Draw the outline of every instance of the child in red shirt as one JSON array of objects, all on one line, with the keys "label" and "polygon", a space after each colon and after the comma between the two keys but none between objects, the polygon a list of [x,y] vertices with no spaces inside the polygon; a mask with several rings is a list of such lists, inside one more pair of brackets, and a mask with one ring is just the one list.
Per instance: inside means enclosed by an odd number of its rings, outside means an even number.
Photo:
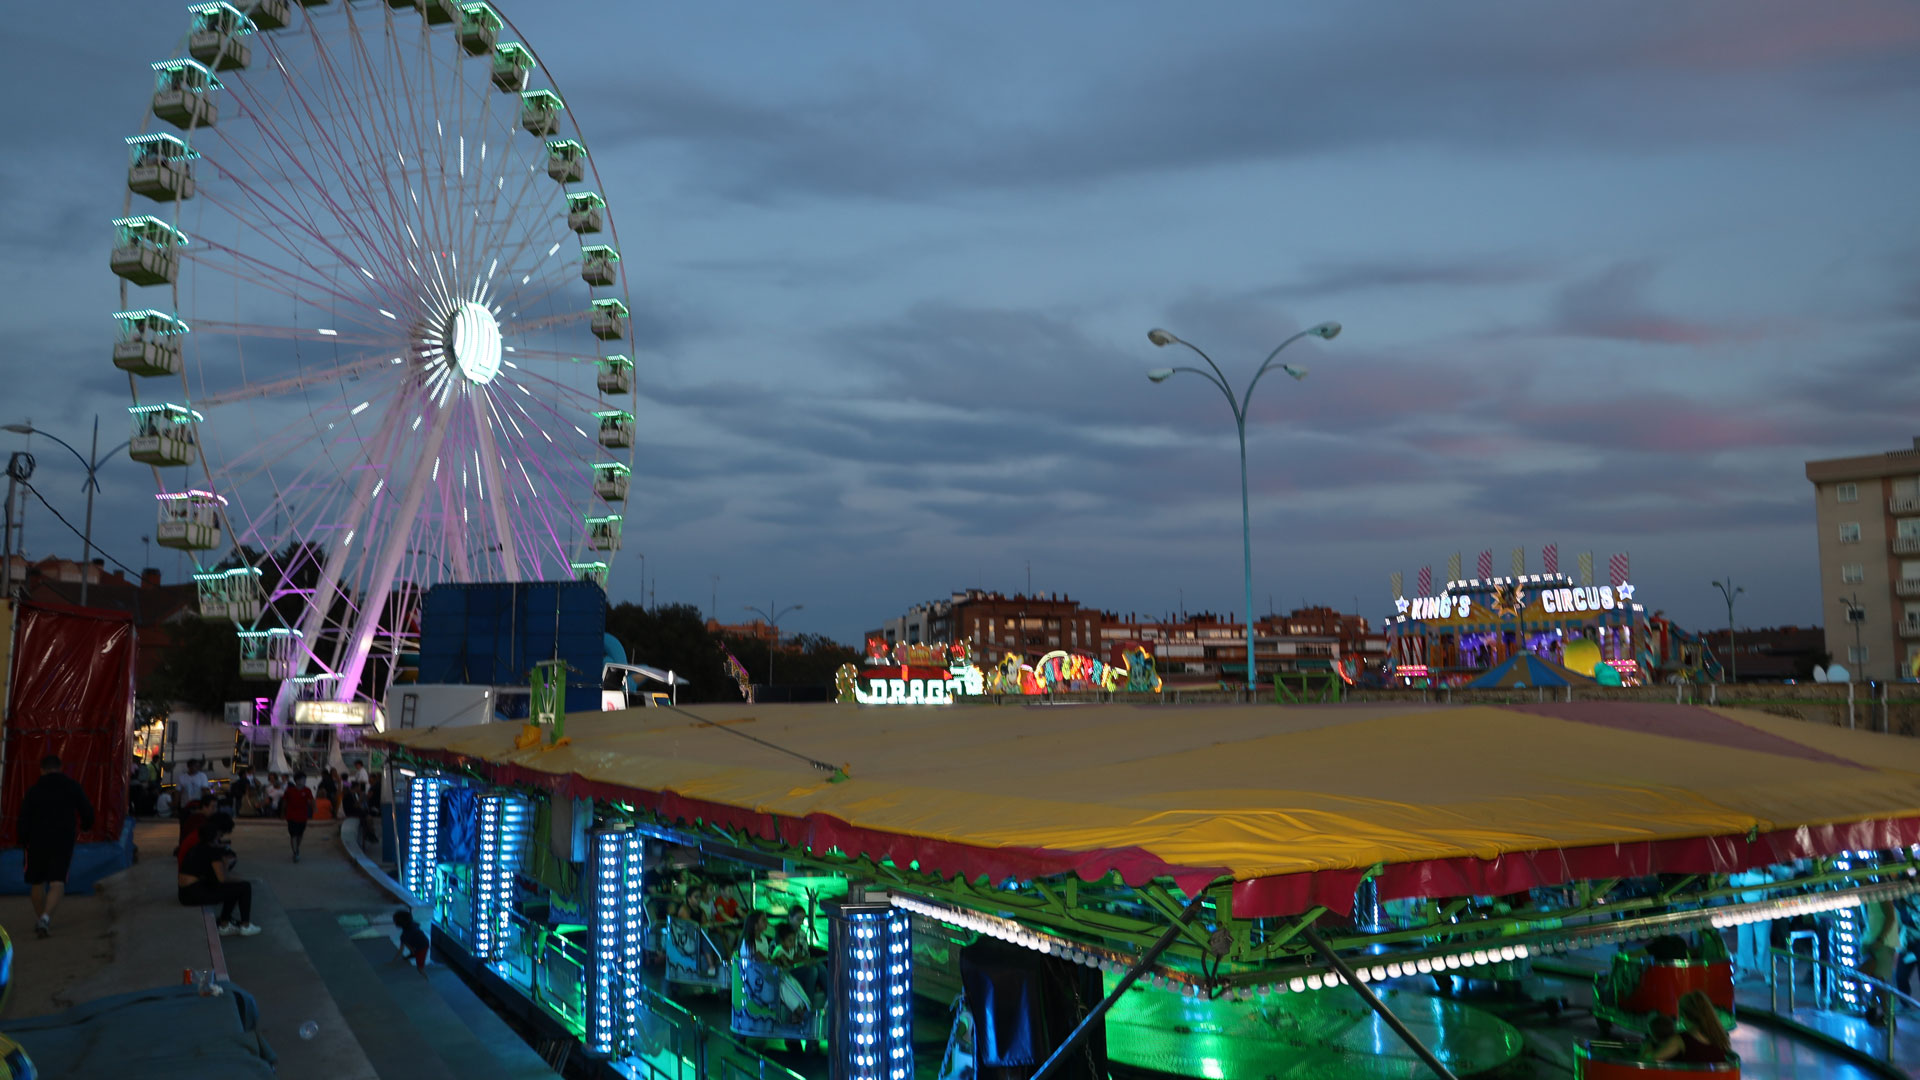
[{"label": "child in red shirt", "polygon": [[302,838],[315,809],[315,799],[311,790],[305,785],[305,772],[295,772],[294,781],[285,794],[282,805],[289,835],[293,862],[299,862]]}]

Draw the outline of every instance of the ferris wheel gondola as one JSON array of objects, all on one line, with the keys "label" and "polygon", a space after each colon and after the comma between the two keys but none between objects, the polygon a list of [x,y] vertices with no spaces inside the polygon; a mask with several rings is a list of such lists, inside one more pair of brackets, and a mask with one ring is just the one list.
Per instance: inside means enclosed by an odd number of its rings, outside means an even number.
[{"label": "ferris wheel gondola", "polygon": [[616,229],[572,112],[534,51],[491,4],[392,0],[383,5],[237,0],[193,5],[178,54],[154,63],[148,123],[129,140],[127,193],[110,260],[122,292],[113,362],[129,379],[134,458],[152,466],[159,494],[157,541],[194,556],[203,616],[239,623],[244,674],[283,681],[276,723],[296,699],[377,699],[413,643],[424,590],[439,581],[607,579],[605,554],[619,549],[636,437],[634,365],[621,348],[632,330]]}]

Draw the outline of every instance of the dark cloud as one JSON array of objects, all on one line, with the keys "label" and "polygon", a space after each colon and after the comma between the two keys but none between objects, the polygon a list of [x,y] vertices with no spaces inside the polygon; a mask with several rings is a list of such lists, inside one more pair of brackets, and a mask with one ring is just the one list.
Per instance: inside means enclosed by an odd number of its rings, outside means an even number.
[{"label": "dark cloud", "polygon": [[1319,155],[1382,143],[1445,145],[1477,152],[1598,144],[1642,152],[1769,136],[1805,120],[1778,95],[1792,77],[1857,96],[1906,96],[1920,67],[1920,39],[1910,13],[1884,4],[1839,33],[1794,5],[1718,0],[1680,17],[1651,2],[1555,11],[1522,4],[1484,2],[1470,12],[1396,11],[1393,18],[1192,20],[1185,12],[1137,19],[1143,35],[1179,34],[1184,46],[1125,59],[1085,55],[1067,78],[1052,55],[1045,69],[1003,68],[1000,78],[1026,93],[1018,109],[996,108],[1001,98],[944,76],[962,65],[943,54],[932,64],[850,68],[839,82],[805,94],[756,99],[709,75],[685,72],[670,54],[621,78],[618,95],[631,106],[602,126],[602,138],[690,150],[706,181],[733,197],[761,203],[805,192],[838,196],[926,197],[958,189],[1069,185],[1122,176]]}]

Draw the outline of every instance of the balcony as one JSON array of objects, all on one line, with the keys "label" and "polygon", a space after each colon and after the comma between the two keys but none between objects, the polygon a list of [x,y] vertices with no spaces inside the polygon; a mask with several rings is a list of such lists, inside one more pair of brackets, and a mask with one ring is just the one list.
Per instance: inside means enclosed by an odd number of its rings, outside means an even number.
[{"label": "balcony", "polygon": [[1899,624],[1899,630],[1901,638],[1913,639],[1920,638],[1920,619],[1909,618]]},{"label": "balcony", "polygon": [[1891,540],[1892,551],[1897,554],[1907,554],[1920,553],[1920,536],[1897,536]]},{"label": "balcony", "polygon": [[1896,594],[1901,597],[1913,597],[1920,596],[1920,579],[1904,579],[1896,582]]},{"label": "balcony", "polygon": [[1911,495],[1909,496],[1896,496],[1889,499],[1888,510],[1890,514],[1920,513],[1920,495]]}]

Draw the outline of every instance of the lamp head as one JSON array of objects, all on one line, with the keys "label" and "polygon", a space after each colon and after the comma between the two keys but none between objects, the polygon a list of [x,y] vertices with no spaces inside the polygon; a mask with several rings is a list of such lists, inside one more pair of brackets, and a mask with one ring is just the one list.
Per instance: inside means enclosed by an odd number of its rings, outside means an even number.
[{"label": "lamp head", "polygon": [[1172,377],[1176,373],[1170,368],[1152,369],[1147,373],[1147,377],[1154,383],[1161,383]]},{"label": "lamp head", "polygon": [[1309,372],[1308,367],[1288,364],[1282,364],[1283,371],[1297,381],[1305,379]]},{"label": "lamp head", "polygon": [[30,425],[26,424],[8,424],[3,427],[5,431],[18,434],[30,435],[34,433],[35,429]]},{"label": "lamp head", "polygon": [[1342,327],[1340,323],[1328,320],[1309,329],[1308,333],[1330,341],[1341,333]]},{"label": "lamp head", "polygon": [[1162,347],[1179,342],[1179,338],[1170,332],[1160,328],[1154,328],[1149,331],[1148,336],[1150,342],[1156,346]]}]

